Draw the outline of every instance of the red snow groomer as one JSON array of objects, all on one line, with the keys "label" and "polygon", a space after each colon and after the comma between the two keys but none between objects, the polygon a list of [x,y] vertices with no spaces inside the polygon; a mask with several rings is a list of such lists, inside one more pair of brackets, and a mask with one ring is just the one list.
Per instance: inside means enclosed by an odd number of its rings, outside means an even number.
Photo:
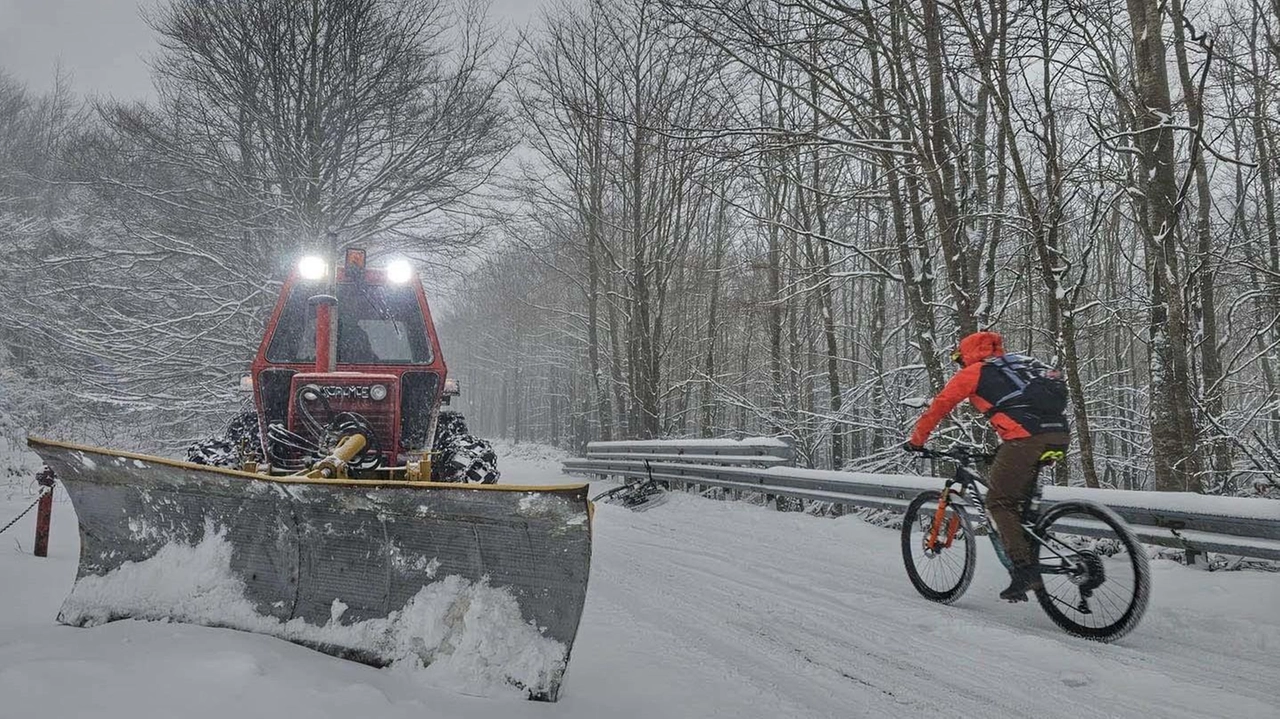
[{"label": "red snow groomer", "polygon": [[344,263],[332,272],[322,257],[305,257],[283,287],[244,387],[252,390],[255,411],[241,414],[230,422],[223,437],[215,437],[188,448],[188,459],[196,463],[326,477],[377,478],[488,483],[497,482],[496,456],[488,442],[470,435],[460,414],[440,410],[459,389],[449,378],[424,291],[407,262],[397,261],[384,268],[368,268],[364,249],[346,250]]},{"label": "red snow groomer", "polygon": [[452,387],[422,286],[407,262],[371,269],[362,250],[349,250],[337,268],[319,258],[305,258],[284,285],[246,382],[255,407],[232,420],[225,435],[194,445],[184,461],[31,438],[29,444],[57,474],[72,500],[80,525],[81,551],[77,579],[57,618],[68,625],[89,626],[123,618],[169,620],[269,634],[366,664],[422,667],[447,658],[445,666],[484,674],[466,678],[468,686],[497,686],[549,701],[557,697],[585,601],[591,546],[591,518],[586,485],[531,486],[498,484],[492,448],[467,434],[460,416],[439,410],[457,390]]}]

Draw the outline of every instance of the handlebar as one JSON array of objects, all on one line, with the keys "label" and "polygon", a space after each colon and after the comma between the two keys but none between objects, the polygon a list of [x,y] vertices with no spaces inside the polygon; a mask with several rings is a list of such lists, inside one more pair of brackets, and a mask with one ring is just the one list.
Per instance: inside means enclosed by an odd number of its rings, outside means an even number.
[{"label": "handlebar", "polygon": [[974,445],[957,444],[945,450],[939,450],[924,448],[917,450],[907,450],[926,459],[947,459],[959,462],[963,464],[969,464],[975,462],[991,462],[995,457],[995,453],[987,451],[986,448]]}]

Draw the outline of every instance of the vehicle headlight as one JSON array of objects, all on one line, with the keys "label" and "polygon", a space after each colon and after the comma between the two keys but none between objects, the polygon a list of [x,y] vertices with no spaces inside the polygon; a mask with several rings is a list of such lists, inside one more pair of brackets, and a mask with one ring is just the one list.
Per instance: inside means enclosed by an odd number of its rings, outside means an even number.
[{"label": "vehicle headlight", "polygon": [[402,259],[391,262],[386,269],[386,277],[388,281],[394,284],[403,284],[409,282],[413,274],[412,266],[405,260]]},{"label": "vehicle headlight", "polygon": [[387,387],[383,385],[373,385],[369,391],[370,398],[375,401],[380,401],[386,398],[388,393]]},{"label": "vehicle headlight", "polygon": [[305,280],[312,281],[323,279],[327,273],[327,265],[323,258],[318,256],[310,255],[302,258],[298,264],[298,272],[300,277]]}]

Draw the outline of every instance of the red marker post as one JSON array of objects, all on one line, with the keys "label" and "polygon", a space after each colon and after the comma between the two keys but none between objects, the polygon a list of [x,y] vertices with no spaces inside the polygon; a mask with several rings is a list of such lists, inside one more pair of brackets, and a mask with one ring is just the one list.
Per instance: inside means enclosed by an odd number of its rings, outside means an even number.
[{"label": "red marker post", "polygon": [[51,469],[45,467],[36,477],[38,483],[41,487],[42,494],[39,500],[37,510],[34,555],[38,557],[47,557],[51,520],[54,483],[56,477]]}]

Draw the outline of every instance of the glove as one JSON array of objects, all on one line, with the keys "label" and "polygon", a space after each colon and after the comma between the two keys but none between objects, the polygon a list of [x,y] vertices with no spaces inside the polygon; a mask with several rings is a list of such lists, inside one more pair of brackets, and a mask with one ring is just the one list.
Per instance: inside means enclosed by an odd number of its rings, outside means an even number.
[{"label": "glove", "polygon": [[914,444],[910,441],[906,441],[903,445],[902,449],[907,452],[912,453],[916,453],[923,452],[925,448],[921,445]]}]

